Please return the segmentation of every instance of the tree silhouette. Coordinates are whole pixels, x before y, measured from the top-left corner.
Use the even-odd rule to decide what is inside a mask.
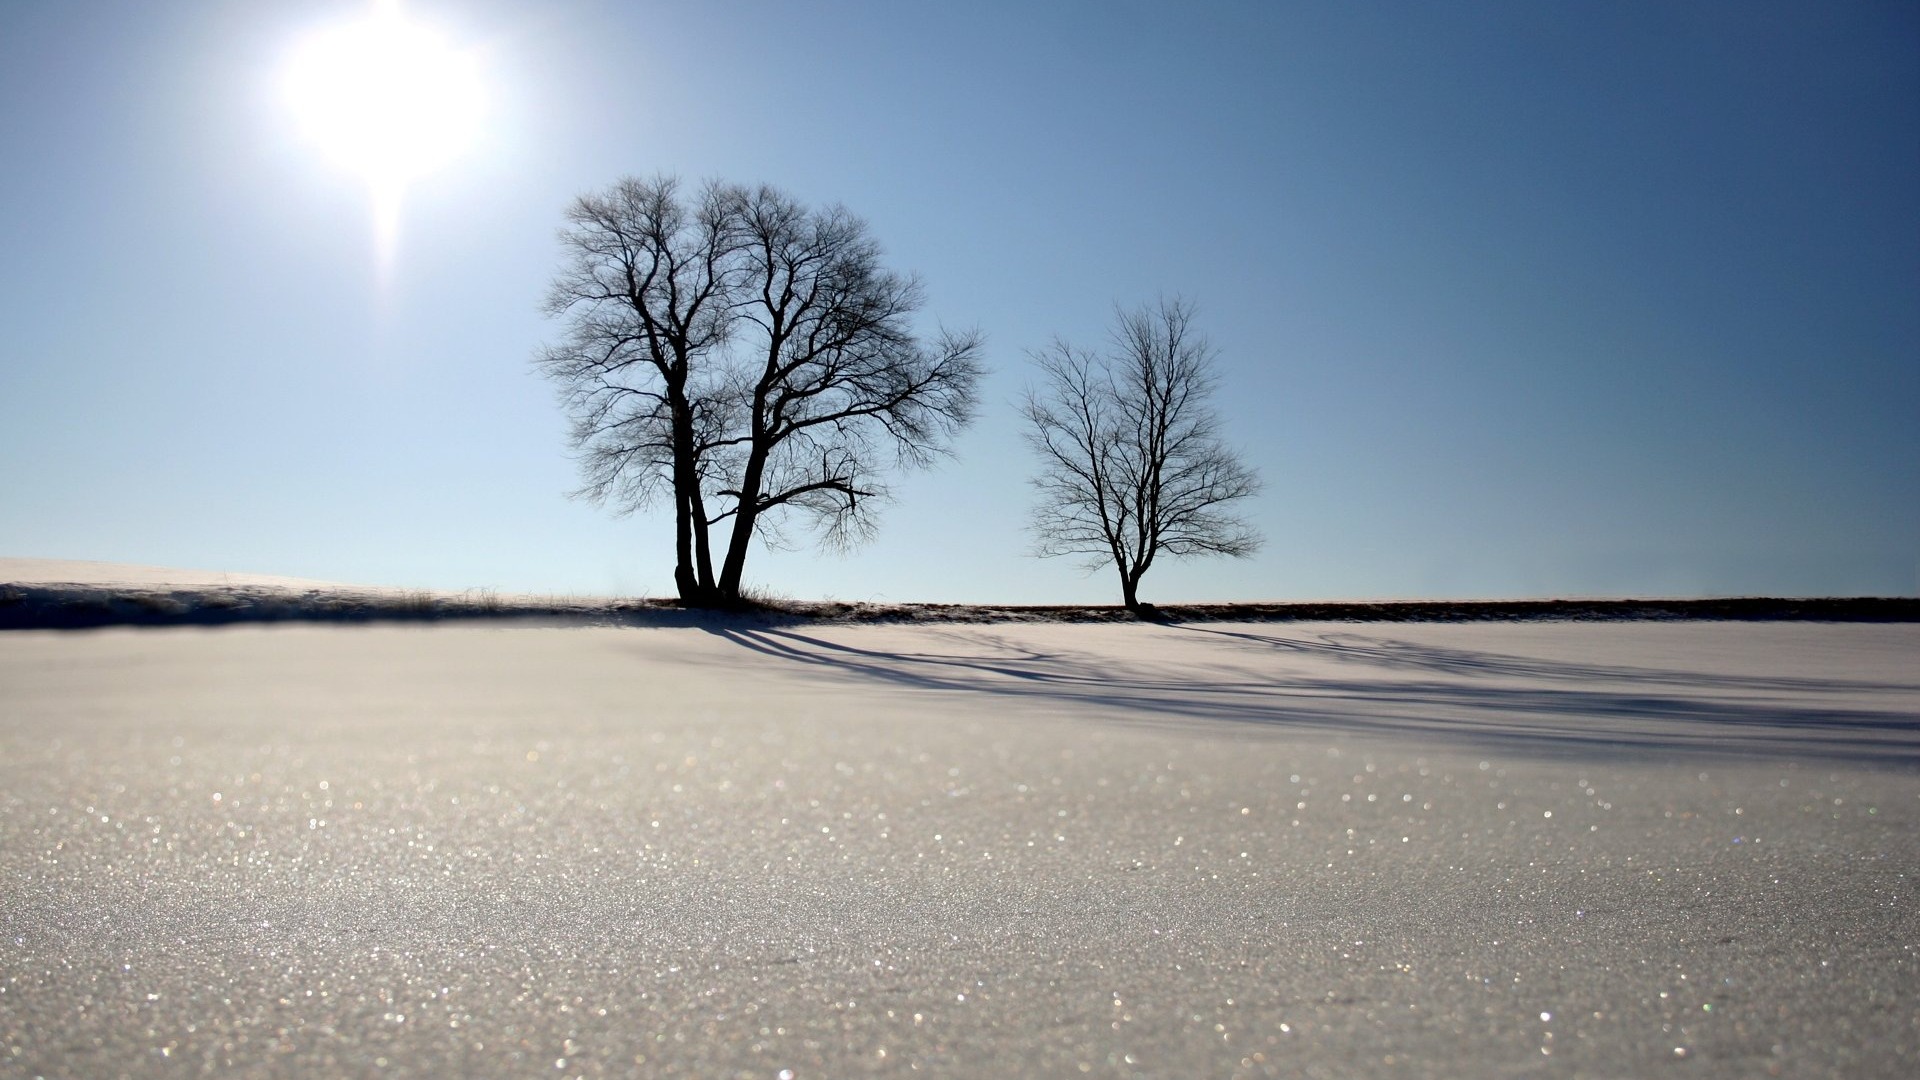
[[[561,237],[568,259],[549,292],[547,311],[569,322],[565,340],[539,354],[535,364],[558,385],[585,480],[578,495],[628,512],[671,493],[676,513],[676,586],[687,603],[728,606],[740,603],[745,562],[754,537],[777,540],[782,520],[797,513],[829,546],[854,544],[870,535],[892,469],[927,465],[950,450],[951,437],[975,415],[980,335],[941,331],[924,340],[911,325],[925,298],[918,280],[887,269],[866,223],[841,207],[809,208],[777,189],[711,183],[684,201],[673,178],[621,181],[606,192],[577,199]],[[710,530],[729,521],[723,557],[716,570]]]
[[[1041,471],[1031,480],[1039,495],[1029,524],[1039,556],[1084,555],[1090,568],[1111,564],[1119,575],[1125,607],[1140,612],[1139,582],[1158,557],[1213,555],[1246,557],[1262,542],[1251,525],[1232,513],[1229,506],[1258,492],[1259,479],[1219,437],[1219,420],[1206,400],[1215,387],[1214,350],[1193,328],[1194,306],[1178,299],[1118,312],[1110,350],[1102,356],[1059,341],[1032,356],[1043,376],[1042,386],[1029,389],[1023,407],[1028,441],[1041,460]]]

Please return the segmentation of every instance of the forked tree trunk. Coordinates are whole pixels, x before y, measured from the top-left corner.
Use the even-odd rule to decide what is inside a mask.
[[[676,544],[675,582],[681,603],[697,606],[710,606],[715,593],[707,526],[695,463],[694,442],[690,407],[683,401],[674,405]]]

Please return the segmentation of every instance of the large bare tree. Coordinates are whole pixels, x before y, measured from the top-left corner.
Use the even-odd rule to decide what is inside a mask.
[[[973,417],[980,368],[978,334],[941,332],[923,341],[911,325],[925,298],[917,280],[889,271],[865,223],[840,207],[810,208],[773,188],[710,184],[686,199],[673,179],[627,180],[575,202],[561,237],[568,258],[550,291],[546,310],[569,321],[566,338],[535,362],[559,387],[585,480],[577,494],[627,512],[671,493],[676,511],[676,584],[683,602],[722,606],[740,603],[745,561],[755,537],[778,542],[782,522],[795,512],[831,545],[853,544],[870,533],[889,469],[926,464],[948,451],[952,436]],[[717,568],[710,531],[724,522],[730,529]]]
[[[1250,555],[1262,541],[1255,528],[1232,512],[1232,505],[1257,493],[1259,479],[1220,438],[1218,416],[1207,401],[1216,384],[1213,348],[1193,327],[1194,305],[1177,299],[1117,312],[1110,350],[1100,355],[1060,341],[1032,355],[1042,374],[1042,385],[1029,389],[1023,406],[1028,441],[1041,460],[1031,530],[1040,556],[1084,556],[1090,569],[1111,564],[1119,574],[1125,607],[1138,612],[1140,580],[1159,556]]]

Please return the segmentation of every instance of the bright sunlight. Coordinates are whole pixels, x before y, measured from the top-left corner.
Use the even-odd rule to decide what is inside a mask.
[[[286,70],[285,95],[305,134],[337,164],[362,175],[369,184],[374,204],[376,239],[383,263],[390,259],[397,234],[401,199],[408,184],[454,160],[476,137],[485,99],[474,55],[453,46],[435,30],[406,18],[396,0],[376,0],[372,11],[363,19],[316,32],[298,47]]]

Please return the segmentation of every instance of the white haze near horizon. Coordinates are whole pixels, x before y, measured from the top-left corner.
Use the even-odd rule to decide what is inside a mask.
[[[20,0],[0,17],[0,209],[0,554],[166,566],[225,566],[331,581],[460,590],[658,595],[671,590],[670,524],[661,512],[622,518],[572,501],[562,418],[528,358],[559,330],[537,312],[567,200],[630,172],[770,182],[866,216],[894,264],[925,277],[928,325],[978,326],[991,346],[981,420],[937,471],[905,478],[874,542],[850,555],[756,551],[747,576],[780,595],[892,601],[1111,602],[1111,575],[1029,557],[1021,528],[1031,465],[1014,419],[1029,350],[1054,336],[1098,345],[1116,304],[1187,295],[1220,352],[1225,430],[1268,484],[1251,511],[1269,543],[1253,560],[1157,565],[1143,592],[1148,600],[1920,593],[1920,307],[1920,12],[1793,1],[1730,9],[1472,3],[1429,8],[1245,4],[1066,6],[718,3],[657,9],[568,0],[532,8],[499,0],[414,0],[401,6],[477,52],[495,110],[469,155],[409,187],[391,279],[376,271],[362,179],[332,169],[297,138],[272,91],[283,59],[305,34],[365,9],[357,0],[98,7]],[[804,85],[807,123],[766,103]]]
[[[342,583],[243,571],[208,570],[80,560],[10,557],[0,557],[0,583],[25,584],[68,584],[94,586],[195,587],[239,586],[264,586],[294,589],[339,587]]]

